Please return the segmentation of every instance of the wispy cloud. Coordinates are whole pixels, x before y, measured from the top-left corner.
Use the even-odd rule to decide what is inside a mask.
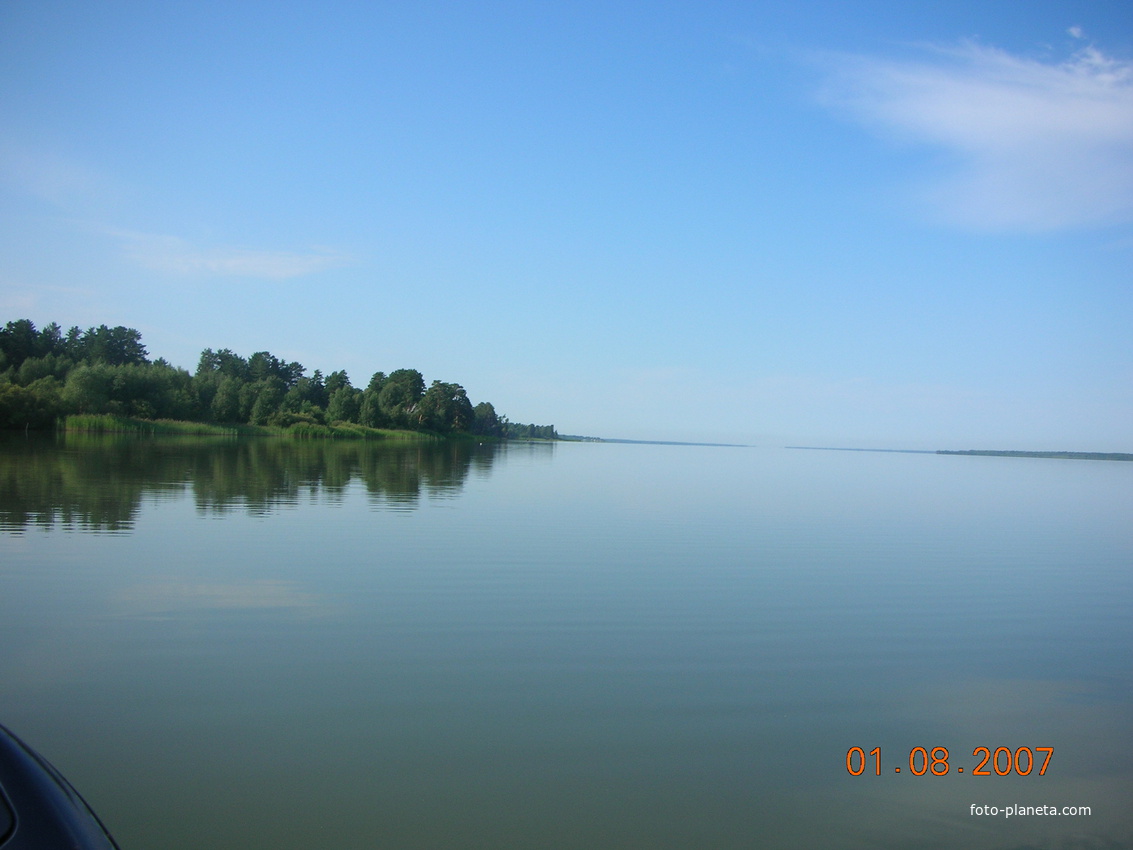
[[[153,272],[186,276],[209,276],[280,280],[300,277],[347,264],[351,259],[340,251],[316,248],[299,251],[257,249],[237,246],[201,246],[179,237],[128,230],[104,224],[120,215],[110,210],[127,193],[107,176],[77,160],[13,143],[0,137],[0,185],[6,184],[55,207],[60,221],[70,226],[111,238],[120,244],[122,256],[129,262]]]
[[[825,98],[882,132],[940,148],[954,156],[954,166],[925,191],[925,199],[947,220],[979,228],[1041,230],[1111,223],[1133,219],[1133,63],[1115,59],[1088,45],[1063,62],[1053,63],[1017,56],[993,47],[967,42],[953,47],[927,49],[919,60],[901,61],[855,56],[835,58]],[[1080,27],[1068,31],[1074,38],[1084,38]]]
[[[104,175],[76,160],[52,152],[14,143],[7,139],[0,139],[0,182],[7,183],[32,196],[69,211],[84,207],[91,199],[115,195],[116,191]]]
[[[93,294],[91,289],[76,287],[56,286],[40,284],[34,285],[24,282],[19,282],[0,276],[0,314],[11,316],[27,316],[41,311],[44,307],[45,302],[52,303],[63,301],[71,305],[81,304],[89,301]]]
[[[123,240],[125,257],[132,262],[151,271],[189,276],[197,275],[255,278],[273,280],[283,280],[307,275],[345,264],[349,260],[344,254],[330,250],[314,250],[302,252],[261,250],[236,247],[220,247],[202,248],[178,237],[116,230],[112,234]]]

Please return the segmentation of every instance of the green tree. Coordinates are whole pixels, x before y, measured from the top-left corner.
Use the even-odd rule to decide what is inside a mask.
[[[414,413],[416,424],[420,427],[445,433],[468,430],[473,421],[474,412],[464,389],[460,385],[434,380],[423,396]]]
[[[30,320],[22,319],[8,322],[0,332],[0,351],[5,355],[8,365],[15,368],[19,368],[27,358],[39,356],[39,340],[40,336],[34,324]]]
[[[62,402],[58,383],[53,377],[45,377],[25,387],[12,384],[0,385],[0,428],[21,429],[42,429],[50,427],[62,410]]]
[[[346,372],[339,370],[328,375],[325,381],[325,390],[329,400],[337,390],[341,388],[350,388],[351,386]]]
[[[255,398],[250,411],[248,421],[255,425],[266,425],[272,417],[278,413],[286,392],[286,387],[282,380],[274,375],[266,379],[249,386],[255,390]]]
[[[391,373],[384,381],[379,396],[379,403],[382,413],[388,421],[401,427],[406,427],[413,424],[412,416],[424,393],[424,379],[419,371],[411,369],[399,369]]]
[[[340,421],[354,423],[359,421],[362,393],[363,392],[348,386],[341,386],[332,394],[326,410],[326,419],[331,422]]]
[[[248,363],[245,359],[228,349],[224,349],[214,352],[211,348],[207,348],[202,352],[198,365],[196,375],[200,377],[215,374],[221,376],[230,377],[245,381],[249,379]]]
[[[471,431],[475,434],[489,436],[503,436],[502,424],[491,402],[480,402],[474,407]]]
[[[39,356],[66,356],[67,352],[61,329],[57,323],[52,322],[42,329],[40,333],[37,347]]]
[[[304,368],[297,362],[287,363],[268,352],[262,351],[253,354],[248,360],[248,378],[252,381],[258,381],[276,377],[286,387],[293,386],[303,374]]]
[[[368,427],[375,428],[383,427],[388,423],[382,411],[379,402],[379,392],[367,388],[362,394],[359,413],[359,423]]]
[[[62,342],[62,353],[73,361],[77,362],[84,358],[83,331],[77,326],[71,326]]]
[[[324,411],[329,400],[321,371],[316,369],[310,378],[303,377],[297,381],[296,386],[299,391],[302,401],[308,402]]]
[[[27,386],[42,378],[50,376],[64,382],[69,371],[74,367],[74,363],[68,358],[61,355],[49,354],[42,357],[27,358],[15,372],[13,381],[22,386]]]
[[[236,423],[241,421],[240,414],[240,391],[244,384],[235,377],[226,377],[220,382],[210,405],[213,420],[222,423]]]
[[[82,337],[84,358],[94,363],[106,363],[112,365],[140,364],[147,362],[147,351],[141,341],[141,334],[136,330],[120,326],[110,328],[104,324],[96,328],[88,329]]]
[[[70,371],[63,389],[63,399],[67,409],[73,412],[95,414],[108,412],[112,394],[112,376],[104,364],[83,363]]]

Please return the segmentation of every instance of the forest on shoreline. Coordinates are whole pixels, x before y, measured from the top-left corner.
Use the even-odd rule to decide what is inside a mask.
[[[298,362],[287,362],[263,350],[245,358],[228,349],[204,349],[193,374],[162,359],[151,360],[138,331],[124,326],[73,327],[64,333],[56,322],[39,329],[28,319],[9,321],[0,331],[0,428],[47,430],[69,421],[68,427],[107,426],[108,422],[173,420],[227,426],[271,427],[306,435],[364,435],[367,431],[398,430],[443,435],[468,434],[508,439],[558,439],[553,425],[513,424],[487,401],[473,405],[462,385],[436,380],[428,384],[415,368],[373,373],[365,387],[353,387],[345,371],[310,373]]]

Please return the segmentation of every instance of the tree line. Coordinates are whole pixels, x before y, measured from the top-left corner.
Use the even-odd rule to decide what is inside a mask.
[[[204,349],[193,374],[162,359],[151,360],[139,332],[122,326],[61,329],[55,322],[39,330],[29,319],[8,322],[0,332],[0,428],[52,428],[59,418],[71,414],[107,414],[147,420],[165,419],[226,424],[289,426],[299,424],[326,425],[341,423],[446,434],[465,433],[506,438],[558,438],[553,426],[511,423],[487,401],[473,405],[462,385],[436,380],[427,386],[421,373],[413,368],[374,373],[365,387],[353,387],[345,371],[310,373],[298,362],[287,362],[263,350],[245,358],[228,349]]]

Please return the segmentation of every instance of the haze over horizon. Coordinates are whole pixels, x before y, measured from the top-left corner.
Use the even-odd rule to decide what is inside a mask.
[[[193,371],[204,347],[270,352],[324,372],[344,368],[357,387],[379,369],[418,368],[426,378],[457,382],[517,422],[553,423],[561,433],[628,439],[903,448],[1133,451],[1133,4],[1066,3],[724,2],[532,4],[497,2],[75,4],[13,0],[0,8],[0,321],[136,327],[151,354]]]

